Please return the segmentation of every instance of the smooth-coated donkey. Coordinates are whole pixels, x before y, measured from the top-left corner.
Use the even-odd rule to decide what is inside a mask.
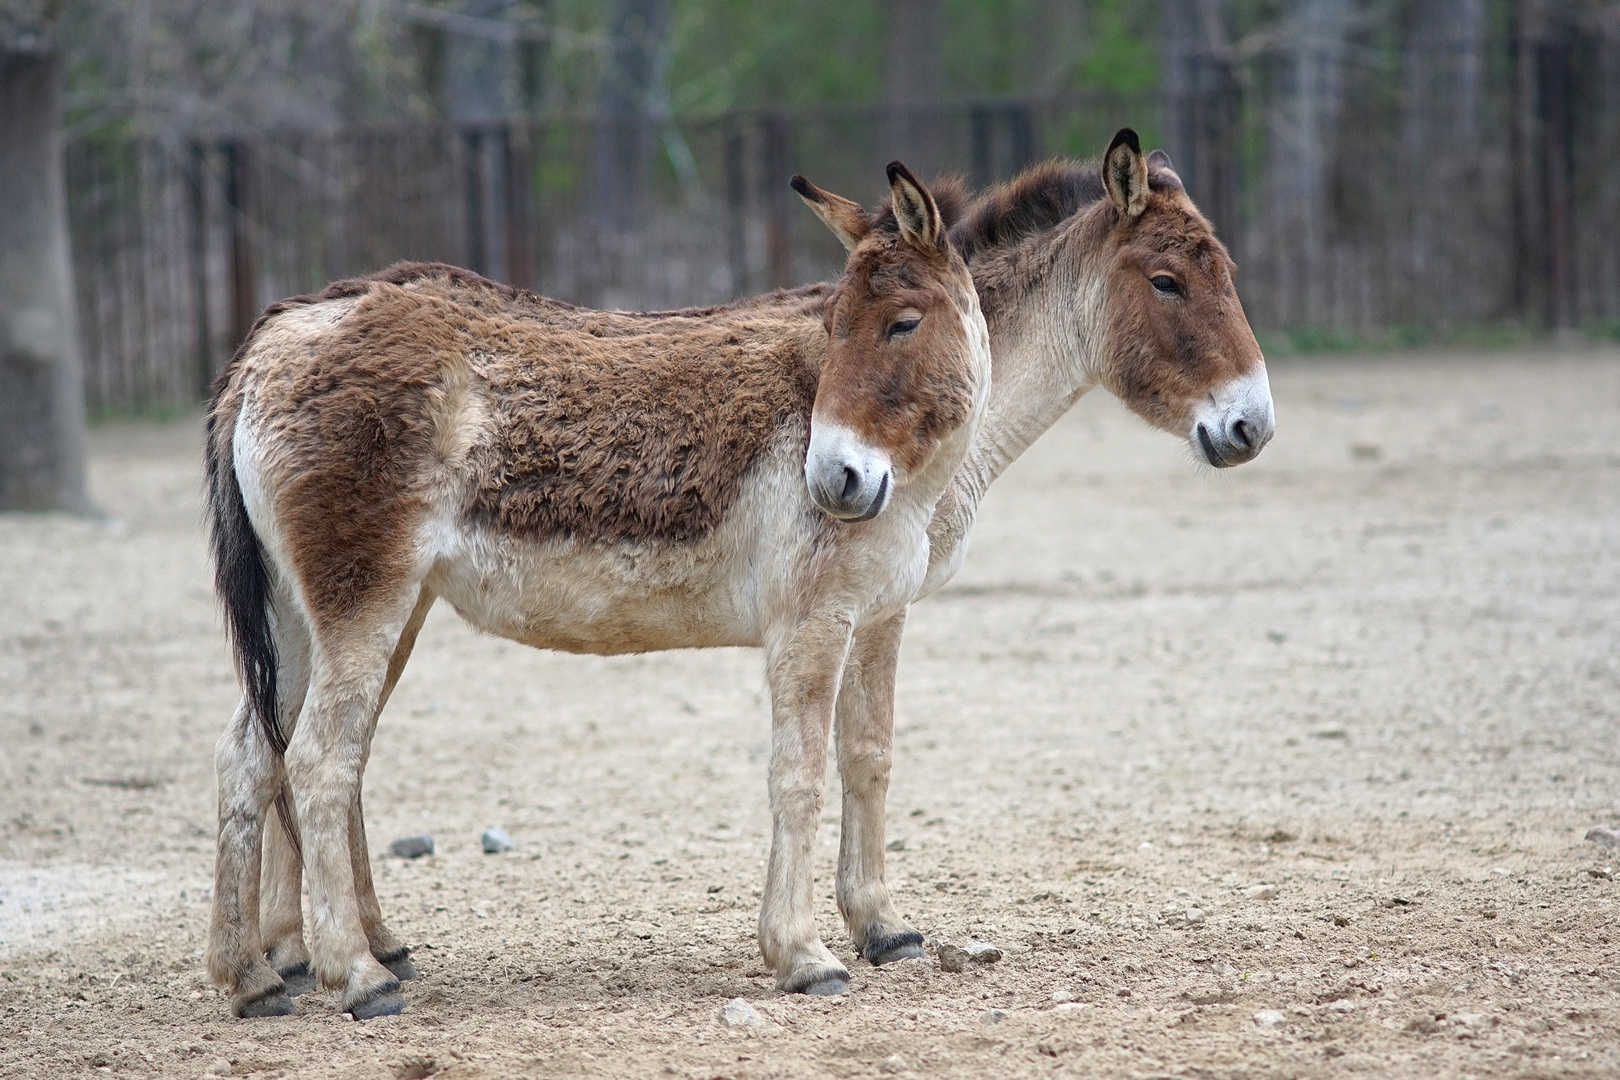
[[[812,914],[811,860],[835,701],[854,635],[897,618],[926,580],[934,506],[965,458],[990,392],[990,343],[970,276],[931,194],[898,164],[890,165],[891,209],[877,215],[795,178],[794,187],[850,250],[842,280],[711,309],[645,314],[583,310],[511,290],[447,266],[407,265],[271,305],[216,383],[209,409],[206,462],[216,578],[245,694],[217,749],[219,836],[207,968],[242,1017],[293,1013],[289,981],[341,989],[343,1008],[359,1018],[401,1011],[400,979],[414,975],[406,947],[384,926],[369,873],[360,786],[376,722],[434,600],[444,598],[475,627],[538,647],[600,654],[711,646],[761,646],[773,701],[769,788],[773,831],[758,943],[782,990],[834,994],[848,988],[849,972],[820,941]],[[921,955],[921,936],[909,931],[876,941],[855,929],[871,960]],[[307,882],[313,923],[307,949],[299,910],[300,873]],[[265,827],[273,803],[287,828]]]

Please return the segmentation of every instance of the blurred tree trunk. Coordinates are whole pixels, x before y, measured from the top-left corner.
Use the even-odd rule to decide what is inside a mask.
[[[1278,287],[1279,314],[1285,324],[1322,326],[1331,322],[1332,267],[1329,259],[1330,213],[1329,184],[1335,162],[1343,83],[1343,64],[1353,12],[1351,0],[1299,0],[1294,12],[1292,30],[1283,48],[1276,122],[1279,137],[1270,140],[1270,188],[1274,203],[1274,242],[1286,246],[1293,258],[1281,260]]]
[[[1512,14],[1513,89],[1512,150],[1514,229],[1514,296],[1519,315],[1529,320],[1560,329],[1572,328],[1577,321],[1573,275],[1573,105],[1571,65],[1574,32],[1571,5],[1561,0],[1516,0]]]
[[[598,116],[592,155],[592,197],[596,220],[610,230],[623,233],[633,230],[639,222],[647,166],[654,134],[649,112],[657,65],[657,55],[667,23],[668,0],[616,0],[610,26],[612,45],[598,85]]]
[[[1232,248],[1236,249],[1237,211],[1237,127],[1240,92],[1226,40],[1222,0],[1161,0],[1162,57],[1165,148],[1190,195]]]
[[[900,159],[919,177],[930,177],[940,166],[934,136],[938,126],[936,118],[925,112],[927,106],[939,102],[945,91],[943,66],[944,0],[888,0],[884,92],[890,115],[880,156],[885,160]]]
[[[91,510],[85,484],[85,428],[83,388],[69,256],[62,151],[62,64],[46,22],[0,15],[0,233],[0,446],[0,510]]]
[[[1469,215],[1476,213],[1481,198],[1478,118],[1484,68],[1485,0],[1416,0],[1410,9],[1411,21],[1403,59],[1401,147],[1410,211],[1404,238],[1408,279],[1405,293],[1415,299],[1441,291],[1464,297],[1474,294],[1484,301],[1486,291],[1468,287],[1476,269],[1469,264],[1483,253],[1457,246],[1460,239],[1471,232]],[[1414,305],[1403,317],[1417,321],[1429,314],[1430,307]],[[1494,313],[1482,308],[1467,314],[1480,320]]]

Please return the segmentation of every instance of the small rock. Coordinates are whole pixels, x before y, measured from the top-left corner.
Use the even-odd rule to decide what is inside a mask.
[[[1069,1001],[1061,1003],[1055,1006],[1054,1012],[1066,1015],[1071,1015],[1080,1011],[1088,1007],[1086,1003],[1082,1002]]]
[[[1143,841],[1138,846],[1138,851],[1142,853],[1154,853],[1159,851],[1158,847],[1148,841]]]
[[[1420,1014],[1410,1019],[1405,1027],[1405,1031],[1423,1034],[1431,1034],[1439,1030],[1439,1024],[1433,1015],[1425,1014]]]
[[[1184,914],[1184,918],[1187,923],[1195,925],[1203,923],[1205,919],[1205,915],[1203,911],[1196,907],[1188,907]]]
[[[893,1054],[878,1063],[877,1068],[880,1073],[891,1075],[906,1071],[906,1064],[903,1058],[897,1054]]]
[[[1620,830],[1611,829],[1602,827],[1593,827],[1585,835],[1585,839],[1607,847],[1620,848]]]
[[[1269,901],[1275,899],[1278,893],[1275,885],[1265,884],[1261,884],[1250,887],[1246,890],[1245,894],[1248,899],[1259,901]]]
[[[497,854],[511,851],[515,849],[515,845],[510,836],[505,830],[498,828],[492,828],[483,832],[481,836],[482,849],[485,854]]]
[[[903,837],[896,837],[888,842],[886,846],[886,850],[892,852],[900,852],[906,850],[906,839]]]
[[[723,1026],[735,1028],[744,1027],[754,1027],[763,1025],[764,1021],[760,1014],[742,998],[735,998],[724,1005],[720,1011],[719,1019]]]
[[[1332,1011],[1343,1013],[1347,1013],[1353,1011],[1355,1007],[1354,1003],[1350,1000],[1341,998],[1327,1004],[1326,1008]]]
[[[946,943],[939,946],[937,953],[941,971],[958,973],[964,971],[970,965],[988,965],[999,961],[1003,955],[1000,949],[987,943],[976,941],[970,941],[960,946]]]
[[[1072,991],[1064,989],[1053,991],[1052,998],[1054,1004],[1062,1004],[1072,1002],[1076,1000],[1076,996]]]
[[[1007,1019],[1007,1014],[1003,1009],[995,1008],[986,1011],[980,1014],[980,1020],[985,1023],[992,1024],[1000,1023]]]
[[[1606,867],[1602,868],[1593,867],[1587,869],[1587,874],[1594,878],[1602,880],[1613,880],[1614,875],[1612,870]]]
[[[1285,1025],[1287,1021],[1283,1013],[1274,1009],[1266,1009],[1256,1012],[1253,1016],[1254,1021],[1259,1027],[1276,1029]]]
[[[228,1060],[224,1058],[218,1058],[209,1065],[207,1072],[211,1075],[226,1076],[231,1075],[233,1068],[232,1063]]]
[[[388,850],[391,855],[406,859],[413,859],[434,853],[434,841],[432,836],[424,834],[399,838],[390,843]]]

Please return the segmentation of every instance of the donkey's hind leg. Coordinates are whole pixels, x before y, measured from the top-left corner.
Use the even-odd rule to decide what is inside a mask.
[[[342,1007],[359,1019],[401,1012],[404,1007],[398,978],[374,958],[362,913],[356,871],[352,824],[370,737],[392,656],[417,604],[419,591],[414,582],[408,593],[379,597],[361,611],[316,627],[317,640],[309,694],[286,754],[286,771],[296,806],[313,922],[312,952],[315,972],[322,985],[342,989]]]
[[[414,979],[418,973],[410,959],[410,950],[385,925],[371,874],[369,848],[366,840],[361,792],[358,785],[350,816],[350,850],[360,915],[373,956],[400,980]],[[379,718],[412,653],[418,634],[435,599],[435,595],[424,586],[400,636],[389,662],[385,680],[366,740],[362,768],[369,759],[369,751]]]
[[[842,822],[836,884],[837,903],[860,955],[875,965],[924,956],[922,935],[898,916],[885,880],[885,806],[892,759],[895,674],[905,618],[904,611],[883,624],[858,631],[845,667],[836,707],[837,760],[842,784]]]
[[[261,943],[268,961],[282,978],[289,996],[297,996],[315,988],[309,952],[303,936],[302,883],[296,817],[281,761],[277,761],[278,798],[264,830],[261,909]],[[288,739],[294,732],[309,684],[311,643],[306,622],[296,612],[296,600],[284,592],[277,598],[276,611],[287,614],[278,617],[275,625],[278,662],[278,708],[281,730]]]
[[[303,938],[301,857],[292,839],[298,833],[291,792],[283,786],[284,799],[276,805],[284,819],[265,829],[263,876],[264,885],[261,922],[265,950],[269,961],[283,978],[288,996],[297,996],[317,986],[310,966],[310,954]],[[358,795],[350,819],[351,852],[355,859],[356,888],[373,955],[402,981],[417,976],[408,951],[384,925],[371,877],[360,799]],[[308,686],[309,641],[307,635],[290,634],[277,643],[283,660],[280,698],[283,708],[283,732],[293,732]],[[395,649],[376,712],[379,716],[402,672],[434,597],[424,589]],[[374,715],[371,732],[374,737],[376,720]]]
[[[259,929],[262,829],[279,781],[277,761],[245,696],[230,724],[216,745],[219,826],[214,890],[206,963],[212,980],[231,993],[233,1014],[242,1017],[288,1015],[296,1012],[280,976],[264,957]]]

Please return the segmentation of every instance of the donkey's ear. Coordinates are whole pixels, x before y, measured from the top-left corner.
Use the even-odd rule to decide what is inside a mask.
[[[1163,149],[1156,149],[1147,156],[1147,165],[1150,171],[1158,173],[1163,184],[1181,191],[1186,191],[1179,175],[1175,171],[1169,155]]]
[[[1132,218],[1139,216],[1145,207],[1148,193],[1147,162],[1142,153],[1138,136],[1131,128],[1123,128],[1114,137],[1104,158],[1103,175],[1105,186],[1111,200],[1120,212]]]
[[[789,183],[792,188],[838,238],[847,251],[853,251],[870,229],[870,220],[862,207],[857,203],[815,187],[801,175],[794,175]]]
[[[908,242],[924,251],[941,252],[946,251],[946,232],[938,206],[931,193],[898,160],[887,165],[887,174],[891,187],[892,204],[902,237]]]

